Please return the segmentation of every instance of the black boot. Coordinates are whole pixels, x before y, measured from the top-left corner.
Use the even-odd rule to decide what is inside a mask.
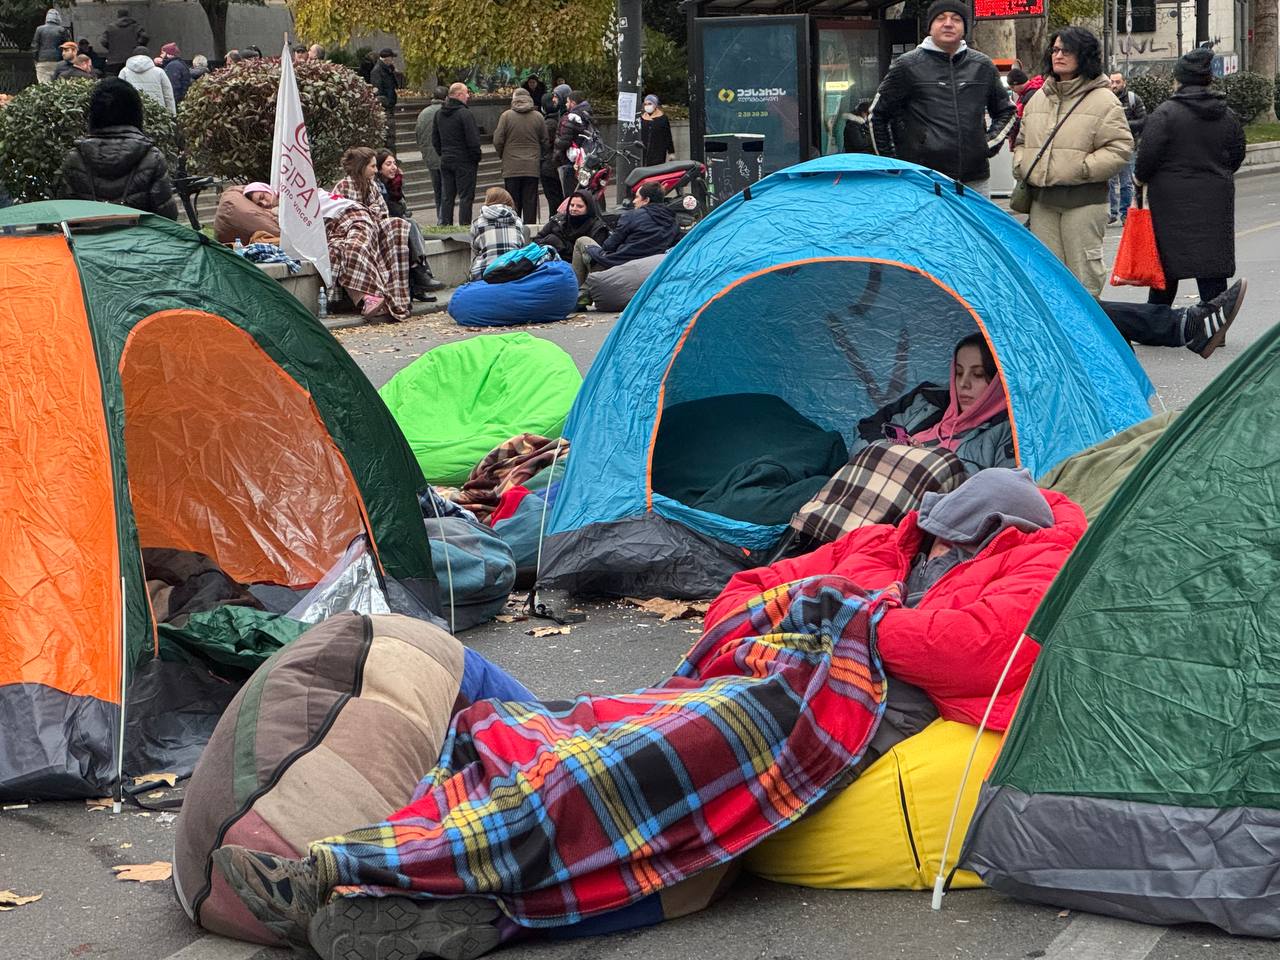
[[[439,289],[445,286],[433,278],[428,267],[423,261],[411,267],[410,272],[410,283],[411,295],[413,299],[422,302],[436,302],[437,298],[430,291]]]

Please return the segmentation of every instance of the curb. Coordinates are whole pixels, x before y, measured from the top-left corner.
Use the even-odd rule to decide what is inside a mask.
[[[1280,172],[1280,162],[1267,163],[1243,166],[1237,171],[1235,175],[1237,179],[1258,176]]]
[[[395,326],[395,324],[385,324],[385,321],[379,320],[371,324],[358,313],[344,313],[340,314],[331,314],[320,320],[329,331],[379,325]],[[445,288],[434,292],[437,299],[435,303],[412,301],[410,319],[446,312],[449,300],[456,288]]]

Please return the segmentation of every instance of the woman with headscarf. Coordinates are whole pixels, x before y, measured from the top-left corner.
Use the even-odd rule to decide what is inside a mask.
[[[1135,180],[1145,184],[1157,245],[1166,281],[1164,290],[1150,290],[1149,303],[1172,304],[1181,279],[1196,278],[1201,302],[1210,302],[1227,290],[1229,279],[1235,272],[1234,175],[1243,162],[1246,148],[1244,129],[1221,93],[1210,89],[1212,50],[1199,47],[1182,56],[1175,67],[1176,90],[1146,120],[1135,166]]]
[[[775,549],[774,556],[794,555],[832,541],[857,528],[873,523],[896,523],[919,504],[926,493],[946,493],[983,468],[1017,466],[1006,389],[989,346],[980,332],[963,338],[955,347],[948,388],[927,381],[856,425],[861,442],[849,460],[791,520],[788,531]]]

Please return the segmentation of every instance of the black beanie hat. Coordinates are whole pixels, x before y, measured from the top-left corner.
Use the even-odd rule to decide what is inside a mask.
[[[927,8],[926,19],[926,33],[936,18],[943,13],[948,12],[955,13],[963,19],[966,35],[970,25],[971,14],[968,5],[958,0],[936,0]]]
[[[1174,69],[1175,78],[1181,85],[1209,85],[1212,79],[1212,66],[1213,54],[1211,49],[1202,47],[1191,50],[1183,55],[1177,62]]]

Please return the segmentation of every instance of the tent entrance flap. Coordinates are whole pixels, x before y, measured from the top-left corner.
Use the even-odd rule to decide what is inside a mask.
[[[650,454],[649,490],[700,508],[752,523],[786,523],[785,503],[741,503],[742,490],[705,493],[720,477],[701,476],[726,456],[737,464],[760,454],[754,468],[741,466],[739,480],[758,480],[772,489],[820,477],[810,495],[845,462],[846,450],[857,442],[856,423],[923,382],[947,385],[956,342],[983,329],[976,312],[953,291],[919,268],[889,261],[853,257],[812,259],[780,264],[739,279],[707,302],[690,321],[665,374]],[[696,503],[688,496],[696,487],[700,495]],[[782,466],[784,476],[763,461]],[[803,505],[800,487],[791,487]]]
[[[320,581],[356,536],[368,532],[362,499],[346,462],[307,393],[273,361],[249,335],[219,316],[187,309],[162,311],[139,322],[130,335],[119,363],[125,401],[125,434],[130,490],[141,546],[174,548],[204,553],[237,582],[307,586]]]

